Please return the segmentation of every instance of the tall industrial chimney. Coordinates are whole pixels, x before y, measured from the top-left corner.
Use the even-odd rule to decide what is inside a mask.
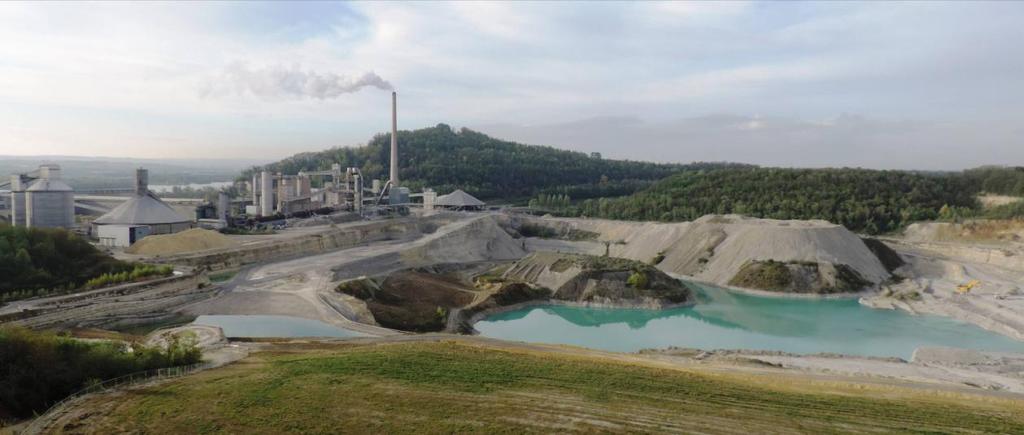
[[[397,129],[397,92],[392,92],[392,125],[390,165],[390,179],[392,192],[399,186],[398,167]]]
[[[143,196],[147,195],[148,191],[148,169],[139,168],[136,170],[135,189],[135,194],[139,196]]]

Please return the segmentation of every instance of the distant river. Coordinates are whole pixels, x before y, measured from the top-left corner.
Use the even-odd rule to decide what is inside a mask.
[[[199,184],[197,183],[178,185],[149,185],[149,189],[155,192],[171,192],[176,187],[184,188],[201,189],[208,187],[218,189],[234,185],[232,181],[225,181],[223,182],[215,182]]]
[[[917,316],[897,311],[872,309],[862,306],[854,299],[826,299],[778,298],[755,296],[708,286],[699,286],[698,304],[691,307],[662,310],[581,308],[560,306],[539,306],[490,316],[474,326],[484,336],[510,340],[567,344],[614,351],[634,351],[644,348],[659,348],[673,346],[706,349],[742,349],[777,350],[801,354],[827,352],[866,356],[899,357],[909,360],[915,348],[922,346],[946,346],[995,351],[1024,352],[1024,343],[953,319],[928,315]]]

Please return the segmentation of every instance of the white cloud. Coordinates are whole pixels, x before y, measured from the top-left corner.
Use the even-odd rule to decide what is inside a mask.
[[[442,122],[458,125],[548,124],[600,117],[633,117],[655,125],[675,119],[705,119],[713,113],[760,113],[760,119],[734,120],[750,132],[769,132],[783,118],[795,133],[774,137],[826,150],[855,140],[873,144],[882,140],[838,128],[824,129],[839,113],[862,113],[878,127],[892,119],[915,119],[922,125],[945,125],[963,149],[986,147],[1013,155],[1021,136],[1011,134],[1024,94],[1024,57],[1016,56],[1016,41],[1024,40],[1024,5],[1017,3],[958,4],[678,2],[656,3],[367,3],[310,3],[266,12],[278,4],[174,3],[0,4],[0,113],[19,114],[0,121],[0,152],[35,153],[41,145],[61,153],[87,153],[94,147],[117,154],[117,137],[124,137],[123,154],[167,152],[154,137],[183,137],[177,153],[253,153],[252,145],[269,157],[364,141],[389,125],[388,98],[384,92],[352,92],[364,85],[384,87],[383,78],[399,90],[402,127],[420,127]],[[720,149],[757,156],[729,143],[762,144],[709,134],[701,139],[726,141]],[[611,145],[596,138],[568,137],[563,145],[600,148]],[[629,148],[662,156],[663,141],[630,143]],[[908,140],[936,141],[897,122]],[[813,163],[823,159],[793,154],[791,164]],[[959,160],[940,153],[941,165],[957,165]],[[196,89],[224,97],[202,99]],[[299,6],[320,9],[302,13]]]

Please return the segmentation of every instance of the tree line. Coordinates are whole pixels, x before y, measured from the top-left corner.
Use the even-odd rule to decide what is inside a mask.
[[[731,213],[779,219],[823,219],[846,226],[852,230],[875,234],[895,230],[911,222],[935,219],[955,220],[974,216],[1021,217],[1023,205],[1010,205],[983,212],[975,198],[979,193],[1024,196],[1024,167],[983,167],[960,172],[887,171],[852,168],[805,169],[760,167],[734,163],[665,164],[604,159],[597,155],[499,140],[465,128],[457,131],[442,123],[434,127],[398,133],[401,178],[404,185],[414,190],[429,186],[442,193],[460,188],[484,200],[524,204],[565,215],[635,220],[679,221],[695,219],[705,214]],[[377,135],[365,146],[298,154],[276,163],[244,172],[242,180],[261,169],[292,174],[302,170],[323,170],[338,162],[344,167],[359,167],[366,178],[387,179],[390,133]]]
[[[90,280],[105,275],[125,274],[130,275],[138,265],[117,260],[96,248],[87,241],[69,231],[62,229],[28,228],[0,224],[0,298],[9,299],[16,293],[18,297],[28,297],[74,290],[83,286]]]
[[[686,221],[708,214],[734,214],[777,219],[822,219],[845,226],[852,230],[875,234],[895,230],[910,222],[936,219],[944,206],[947,210],[978,209],[975,181],[960,174],[932,174],[912,172],[844,168],[832,169],[749,168],[727,168],[714,170],[683,171],[667,178],[642,191],[627,197],[585,200],[566,210],[566,214],[627,220]]]
[[[34,332],[23,328],[5,326],[0,328],[0,423],[25,418],[44,411],[59,400],[94,383],[133,373],[160,368],[185,365],[201,362],[201,352],[194,339],[171,337],[168,347],[162,348],[108,341],[86,342],[58,335],[52,332]]]

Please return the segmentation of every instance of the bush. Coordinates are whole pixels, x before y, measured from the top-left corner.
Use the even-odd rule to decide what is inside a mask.
[[[72,233],[62,229],[23,228],[0,224],[0,295],[6,300],[11,300],[65,292],[79,288],[89,280],[105,274],[115,274],[131,270],[134,265],[117,260],[98,250],[85,240]]]
[[[992,219],[1011,219],[1024,218],[1024,200],[1020,200],[1015,202],[994,207],[985,212],[985,217]]]
[[[61,336],[48,332],[35,332],[19,327],[0,327],[0,386],[0,419],[6,417],[23,418],[42,412],[61,399],[94,383],[141,371],[196,363],[201,361],[201,350],[197,347],[195,338],[174,338],[166,350],[153,347],[114,342],[85,342]]]
[[[522,224],[519,229],[520,234],[525,237],[552,238],[558,238],[558,232],[554,229],[546,226],[534,224]]]
[[[648,285],[648,278],[646,274],[640,271],[634,271],[627,280],[627,284],[637,289],[646,289]]]
[[[159,266],[140,264],[135,264],[133,269],[129,271],[124,271],[117,273],[107,273],[87,281],[83,288],[89,289],[93,289],[121,283],[140,281],[154,276],[159,277],[170,276],[173,272],[173,267],[168,265]]]

